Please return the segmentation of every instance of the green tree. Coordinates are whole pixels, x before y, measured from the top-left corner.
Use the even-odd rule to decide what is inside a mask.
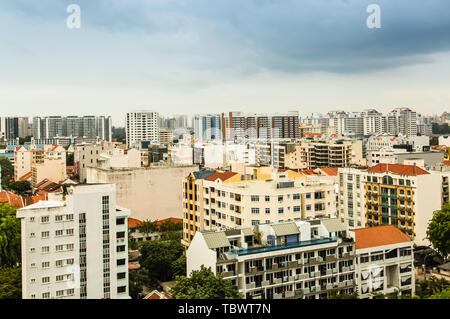
[[[225,280],[220,274],[214,275],[210,268],[206,268],[202,265],[200,270],[192,271],[190,277],[182,276],[178,276],[175,283],[170,292],[176,299],[242,299],[243,297],[238,291],[236,286],[229,280]]]
[[[148,219],[146,220],[145,220],[137,227],[138,231],[148,236],[148,234],[152,233],[157,231],[157,225],[155,220],[154,222]]]
[[[339,293],[339,290],[337,289],[333,289],[329,291],[328,290],[328,294],[327,299],[356,299],[358,298],[358,294],[356,290],[355,292],[350,294],[348,293]]]
[[[21,259],[21,236],[20,238],[21,227],[20,220],[16,216],[16,209],[8,204],[0,204],[0,268],[5,267],[13,267],[17,266]]]
[[[19,143],[20,145],[24,145],[26,143],[32,142],[31,141],[32,136],[27,136],[24,138],[19,137]]]
[[[448,287],[439,292],[438,292],[430,296],[428,299],[450,299],[450,287]]]
[[[445,289],[450,288],[450,283],[444,279],[443,278],[439,279],[438,279],[434,276],[427,280],[421,280],[417,282],[416,283],[416,289],[415,293],[418,298],[423,299],[427,299],[433,295],[434,294],[440,293],[441,291]]]
[[[31,184],[29,181],[16,181],[9,183],[9,189],[15,192],[20,195],[26,195],[31,194],[32,189]]]
[[[74,153],[68,153],[67,151],[66,156],[66,166],[73,166],[74,164]]]
[[[450,251],[450,203],[445,203],[440,210],[434,212],[433,217],[428,226],[427,231],[427,238],[429,239],[433,246],[446,262]]]
[[[9,184],[12,179],[13,181],[14,175],[14,168],[12,164],[8,158],[4,157],[0,157],[1,178],[2,187],[6,189],[9,189]]]
[[[21,268],[0,268],[0,299],[22,299],[22,291],[21,286],[22,282],[21,277]]]
[[[129,294],[132,299],[140,299],[143,288],[147,281],[148,276],[148,271],[145,269],[140,269],[138,270],[130,270],[129,273]]]
[[[184,248],[179,241],[169,240],[171,241],[154,240],[156,241],[148,241],[143,243],[140,249],[141,255],[139,259],[139,264],[148,271],[149,274],[147,283],[151,285],[155,284],[157,280],[164,281],[174,280],[174,263],[184,253]]]
[[[183,224],[181,223],[175,223],[169,220],[165,221],[158,226],[159,231],[163,232],[174,231],[181,231],[183,228]]]
[[[172,263],[172,269],[175,277],[176,276],[186,276],[186,256],[183,254],[176,260]]]

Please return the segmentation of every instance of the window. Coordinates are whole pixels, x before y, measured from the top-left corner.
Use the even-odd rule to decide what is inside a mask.
[[[63,236],[63,230],[56,230],[55,233],[56,236]]]
[[[61,215],[56,215],[55,217],[55,221],[58,222],[63,220],[63,216]]]
[[[34,222],[35,221],[35,217],[30,217],[30,222]]]
[[[251,201],[254,202],[258,202],[259,200],[259,196],[257,195],[251,195]]]
[[[305,197],[308,199],[312,198],[311,197],[311,193],[306,193]]]
[[[283,201],[283,196],[281,195],[278,196],[278,200],[279,202]]]
[[[265,201],[268,202],[270,201],[270,196],[265,196]]]
[[[252,226],[259,225],[260,223],[260,221],[258,220],[252,220]]]
[[[300,194],[293,194],[293,199],[295,200],[299,200],[300,198]]]
[[[49,268],[50,266],[50,262],[48,261],[44,262],[42,262],[42,268]]]
[[[41,223],[48,223],[49,221],[49,216],[42,216],[41,219]]]
[[[66,231],[66,235],[68,235],[69,236],[74,234],[74,229],[67,229]]]
[[[251,208],[252,215],[253,214],[259,214],[259,208]]]
[[[57,260],[55,263],[56,267],[62,267],[63,265],[63,260]]]
[[[300,212],[301,211],[301,207],[299,206],[294,206],[293,211],[296,212]]]
[[[270,214],[270,208],[265,208],[265,212],[266,214]]]
[[[45,231],[41,233],[42,238],[48,238],[49,236],[49,231]]]
[[[50,277],[42,277],[42,282],[43,284],[47,284],[50,283]]]
[[[49,253],[49,246],[43,246],[42,249],[42,253]]]
[[[50,292],[44,292],[46,293],[42,293],[42,299],[49,299],[50,297]]]
[[[279,209],[278,207],[278,212],[279,214],[283,214],[284,212],[284,210],[281,206]]]

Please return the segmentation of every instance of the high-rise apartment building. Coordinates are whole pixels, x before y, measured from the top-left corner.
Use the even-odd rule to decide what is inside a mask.
[[[128,287],[128,237],[127,221],[130,211],[126,209],[116,206],[116,194],[115,185],[110,184],[102,185],[78,185],[69,187],[67,196],[59,200],[49,201],[42,201],[18,210],[17,217],[21,219],[22,261],[22,299],[46,299],[57,298],[80,299],[116,299],[129,298]]]
[[[242,226],[248,227],[260,224],[318,217],[334,217],[336,212],[336,199],[334,179],[326,177],[305,177],[301,174],[291,171],[270,172],[263,174],[258,173],[252,177],[232,172],[208,171],[192,172],[183,183],[183,207],[184,217],[183,244],[188,246],[196,231],[233,228]]]
[[[137,142],[148,141],[155,144],[159,143],[159,117],[157,112],[143,111],[136,111],[134,112],[128,112],[126,116],[126,142],[128,147],[130,147]]]
[[[104,141],[112,141],[112,120],[110,116],[69,116],[65,117],[59,116],[51,116],[47,117],[33,117],[33,137],[36,139],[49,139],[59,137],[71,137],[75,138],[80,137],[84,137],[93,139],[97,138]]]
[[[364,188],[365,197],[366,221],[367,226],[386,225],[393,225],[398,228],[406,234],[418,245],[429,245],[426,233],[428,223],[432,218],[433,212],[441,208],[442,192],[442,181],[441,174],[433,173],[425,170],[417,166],[398,164],[379,164],[368,169],[362,181]]]
[[[366,220],[365,211],[365,198],[364,189],[362,181],[365,173],[363,170],[352,168],[338,168],[338,175],[338,217],[340,217],[341,221],[348,225],[349,229],[360,228],[365,227]]]
[[[30,135],[29,128],[29,124],[28,117],[5,117],[4,120],[4,131],[5,139],[8,140],[13,140],[19,138],[25,138],[25,137]]]
[[[221,117],[219,114],[215,115],[207,114],[209,115],[194,115],[194,135],[195,139],[206,141],[218,141],[222,140],[222,126]]]
[[[293,139],[300,138],[299,131],[299,119],[298,112],[289,112],[286,114],[275,114],[271,115],[259,114],[247,114],[240,112],[230,112],[227,114],[222,112],[222,138],[225,140],[248,139],[271,139],[269,138]]]
[[[389,134],[396,135],[401,134],[407,137],[416,136],[417,134],[417,113],[408,108],[396,108],[387,115],[387,133]]]

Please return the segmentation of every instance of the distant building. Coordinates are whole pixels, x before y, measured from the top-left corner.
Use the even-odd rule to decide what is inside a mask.
[[[69,116],[65,117],[59,116],[51,116],[47,117],[33,117],[33,137],[38,140],[41,139],[48,139],[61,137],[72,138],[83,138],[98,139],[106,141],[112,141],[112,120],[110,116]]]
[[[128,112],[126,116],[126,142],[128,147],[131,147],[134,143],[142,141],[148,141],[155,144],[159,142],[159,128],[158,119],[159,117],[157,112],[143,111],[137,111],[133,112]]]

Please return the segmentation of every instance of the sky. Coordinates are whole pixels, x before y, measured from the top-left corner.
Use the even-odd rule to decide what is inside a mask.
[[[333,110],[359,111],[370,107],[386,113],[397,107],[409,107],[423,114],[439,114],[450,109],[450,0],[440,0],[219,0],[0,0],[0,116],[99,115],[112,115],[114,125],[123,125],[126,112],[136,110],[153,110],[164,116],[176,114],[216,113],[234,111],[271,113],[297,111],[302,115]],[[71,4],[79,4],[81,27],[73,30],[67,27],[67,7]],[[368,29],[366,21],[370,14],[365,9],[373,3],[380,7],[381,28]]]

